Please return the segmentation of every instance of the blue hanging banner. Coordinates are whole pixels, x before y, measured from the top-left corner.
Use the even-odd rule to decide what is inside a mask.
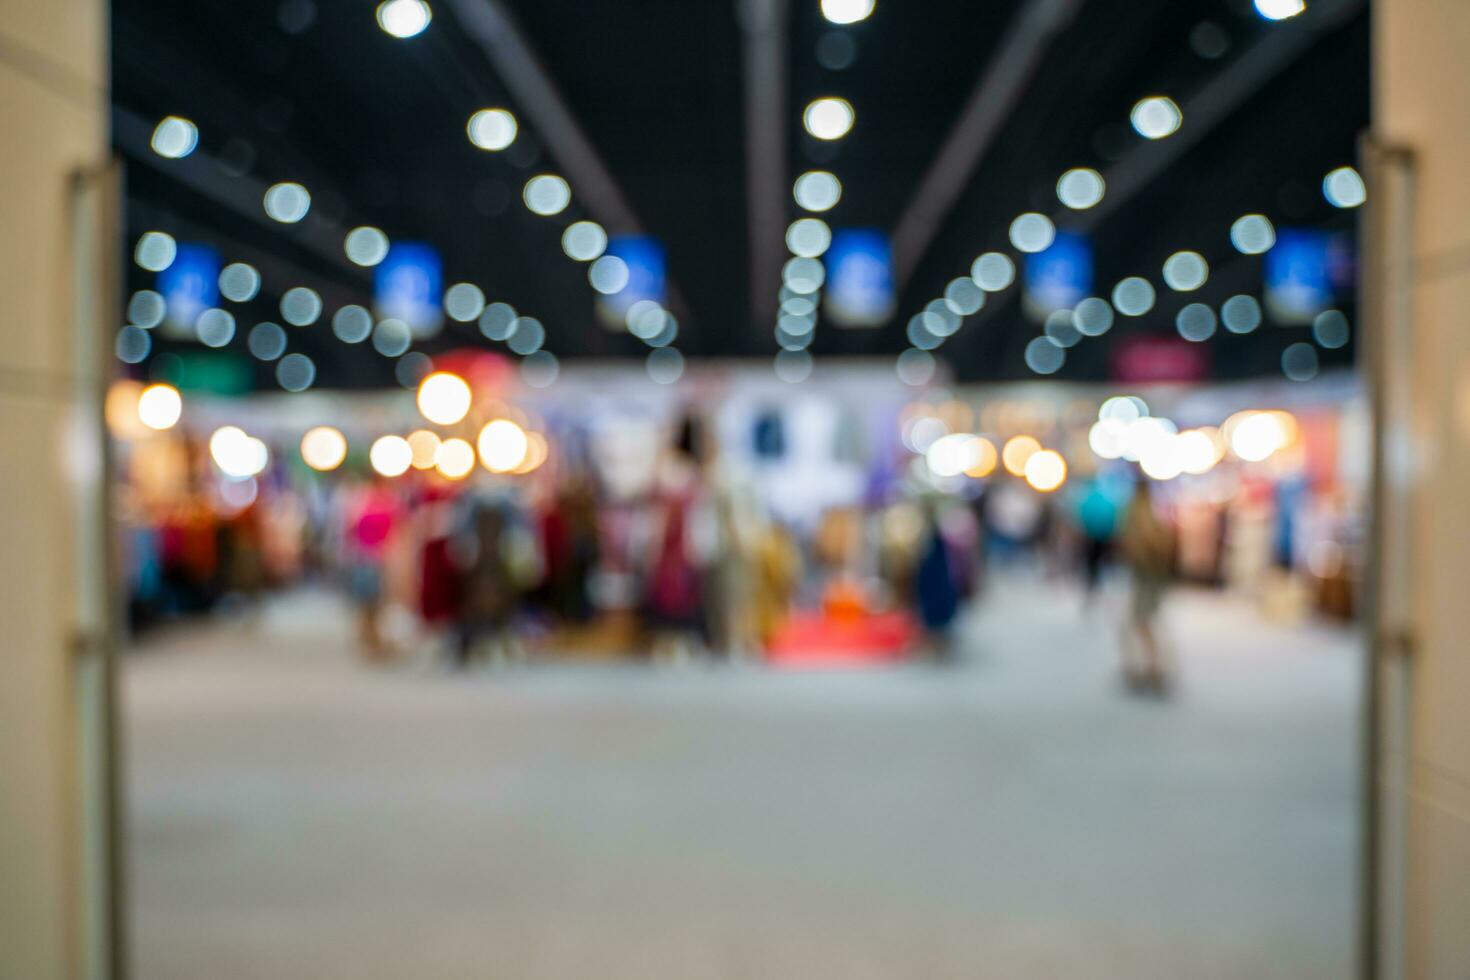
[[[1093,258],[1089,239],[1080,233],[1058,230],[1050,247],[1025,257],[1025,309],[1039,320],[1056,310],[1071,309],[1091,293],[1093,285]]]
[[[895,303],[891,249],[887,236],[877,229],[834,229],[830,245],[823,259],[826,271],[825,313],[836,326],[853,328],[869,328],[885,324],[892,315]]]
[[[165,300],[166,306],[162,332],[167,336],[176,339],[192,339],[196,337],[195,324],[201,312],[219,303],[218,278],[221,266],[219,254],[212,246],[196,243],[178,243],[175,259],[168,267],[157,274],[156,287]]]
[[[390,247],[386,257],[375,269],[375,312],[380,319],[398,319],[407,324],[415,338],[434,336],[443,326],[442,304],[443,280],[442,262],[436,250],[428,244],[412,242],[395,242]]]
[[[1315,316],[1333,305],[1337,287],[1352,288],[1351,246],[1342,235],[1317,230],[1278,228],[1276,243],[1265,256],[1264,277],[1264,300],[1271,318],[1280,325],[1303,325],[1311,323]]]
[[[660,240],[650,236],[614,236],[609,241],[604,255],[620,258],[627,267],[628,277],[626,286],[611,294],[599,294],[597,302],[598,313],[609,326],[615,329],[624,328],[627,311],[636,302],[645,300],[657,303],[661,306],[667,306],[667,277],[665,252]]]

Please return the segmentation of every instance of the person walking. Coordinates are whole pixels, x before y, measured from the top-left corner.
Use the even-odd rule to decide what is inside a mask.
[[[1176,546],[1174,529],[1157,514],[1152,497],[1151,482],[1146,479],[1139,483],[1125,513],[1118,542],[1122,554],[1132,573],[1133,589],[1130,613],[1123,650],[1123,667],[1125,680],[1132,689],[1162,694],[1168,689],[1168,672],[1156,628],[1157,615],[1173,575]]]

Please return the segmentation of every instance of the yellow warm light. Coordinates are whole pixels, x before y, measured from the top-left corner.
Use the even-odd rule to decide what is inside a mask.
[[[348,446],[345,436],[338,430],[330,426],[320,426],[307,431],[301,440],[300,449],[304,462],[313,469],[324,472],[333,470],[340,466],[346,457]]]
[[[179,421],[182,411],[182,399],[178,390],[171,385],[159,383],[150,385],[143,389],[138,398],[137,412],[139,420],[150,429],[161,431],[171,428]]]
[[[967,476],[977,479],[987,477],[995,470],[998,460],[998,454],[995,446],[990,440],[983,437],[977,437],[973,450],[976,457],[970,466],[964,471]]]
[[[439,447],[436,470],[441,476],[453,480],[459,480],[468,476],[473,470],[476,460],[475,450],[466,440],[459,438],[451,438],[442,442]]]
[[[1002,450],[1002,461],[1006,470],[1011,474],[1019,477],[1024,476],[1026,463],[1031,457],[1042,449],[1041,445],[1034,437],[1027,435],[1018,435],[1007,441]]]
[[[477,441],[477,448],[482,465],[491,472],[506,473],[513,471],[525,460],[529,447],[528,435],[519,425],[507,419],[494,419],[482,428]]]
[[[1067,465],[1063,457],[1055,450],[1039,450],[1029,456],[1024,466],[1024,475],[1027,482],[1032,488],[1040,492],[1050,492],[1056,490],[1065,482],[1067,475]]]
[[[1227,421],[1223,429],[1231,449],[1239,459],[1249,462],[1261,462],[1293,443],[1297,435],[1297,422],[1290,414],[1282,411],[1251,411],[1237,414]]]
[[[105,396],[104,413],[107,427],[117,439],[132,439],[148,435],[148,430],[140,419],[138,407],[143,387],[141,383],[126,379],[113,382]]]
[[[464,379],[450,372],[434,372],[425,377],[418,388],[417,403],[420,412],[429,421],[439,425],[453,425],[465,417],[472,404],[472,393],[469,385]]]
[[[436,465],[441,445],[441,441],[438,435],[428,430],[416,430],[407,437],[407,441],[411,449],[411,464],[415,469],[424,470],[431,469]]]
[[[1179,464],[1183,472],[1195,475],[1202,475],[1212,469],[1221,458],[1219,452],[1214,430],[1192,429],[1178,434],[1174,442],[1174,449],[1178,456]]]
[[[528,443],[525,457],[513,472],[518,475],[531,473],[543,465],[549,455],[549,446],[546,439],[541,433],[533,431],[527,434]]]
[[[407,440],[395,435],[387,435],[380,438],[373,443],[369,454],[370,464],[375,471],[384,477],[398,477],[408,470],[412,462],[413,452]]]

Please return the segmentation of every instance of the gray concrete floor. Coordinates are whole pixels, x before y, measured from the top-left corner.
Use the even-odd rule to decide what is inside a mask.
[[[698,666],[651,668],[566,664],[451,675],[425,666],[371,671],[353,660],[343,609],[325,596],[295,596],[272,605],[261,623],[182,628],[153,639],[129,658],[124,676],[136,975],[143,978],[788,978],[1331,978],[1351,976],[1357,674],[1352,634],[1337,629],[1270,627],[1237,600],[1179,592],[1164,614],[1183,656],[1180,689],[1165,703],[1124,697],[1116,681],[1112,612],[1080,613],[1074,592],[1013,583],[997,591],[965,627],[962,665],[806,674]]]

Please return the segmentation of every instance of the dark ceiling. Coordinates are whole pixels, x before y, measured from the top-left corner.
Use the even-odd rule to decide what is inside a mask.
[[[434,22],[416,39],[396,40],[377,28],[372,0],[114,0],[113,88],[117,142],[127,158],[128,233],[160,228],[259,266],[266,283],[259,298],[233,310],[242,327],[278,316],[275,303],[289,286],[308,284],[322,293],[328,313],[317,326],[292,332],[292,347],[314,357],[324,386],[392,385],[392,363],[365,346],[337,342],[325,322],[337,305],[368,300],[371,277],[319,245],[357,224],[379,225],[396,240],[429,240],[443,254],[446,282],[468,280],[547,324],[549,348],[561,358],[641,355],[643,343],[597,324],[585,268],[561,254],[560,231],[585,213],[578,201],[554,219],[534,216],[520,202],[520,187],[533,172],[563,170],[447,0],[434,0]],[[663,241],[682,325],[678,346],[688,356],[770,356],[776,349],[766,314],[751,311],[743,43],[735,2],[503,0],[646,231]],[[1189,100],[1262,51],[1272,31],[1308,31],[1302,24],[1265,22],[1242,0],[1083,0],[1073,21],[1053,39],[903,288],[892,323],[875,330],[818,327],[816,355],[901,352],[906,321],[986,249],[1008,250],[1006,226],[1022,210],[1056,213],[1055,179],[1070,166],[1129,166],[1157,148],[1127,128],[1128,110],[1143,94],[1168,93],[1189,111]],[[1318,189],[1323,173],[1356,160],[1356,139],[1368,122],[1368,14],[1363,6],[1342,0],[1314,0],[1348,10],[1250,84],[1229,86],[1226,108],[1184,153],[1120,202],[1093,228],[1098,289],[1132,273],[1154,278],[1166,255],[1185,247],[1209,258],[1213,277],[1194,298],[1217,305],[1231,294],[1261,290],[1261,259],[1234,254],[1226,234],[1235,216],[1261,210],[1278,224],[1352,230],[1354,214],[1329,207]],[[880,0],[871,19],[838,29],[821,18],[817,0],[790,0],[785,47],[789,58],[786,221],[798,216],[788,182],[810,166],[833,169],[844,181],[844,198],[826,217],[834,226],[895,227],[1024,0]],[[1022,350],[1039,328],[1023,316],[1013,288],[971,319],[941,350],[963,379],[1027,377]],[[1306,331],[1269,325],[1248,336],[1220,333],[1210,342],[1214,375],[1227,378],[1279,373],[1281,350]],[[1062,378],[1104,379],[1111,346],[1131,334],[1173,334],[1173,316],[1183,302],[1162,292],[1155,311],[1071,350]],[[200,126],[200,151],[186,161],[162,161],[127,135],[167,114],[185,115]],[[859,114],[855,131],[835,145],[816,143],[801,130],[801,107],[827,93],[850,99]],[[505,153],[485,153],[467,142],[464,124],[474,109],[504,104],[520,117],[522,137]],[[313,216],[301,226],[276,225],[259,217],[259,186],[286,179],[301,181],[313,193]],[[821,68],[816,48],[833,31],[856,41],[857,60],[842,71]],[[452,323],[425,350],[489,343],[471,326]],[[1192,40],[1207,22],[1226,49],[1201,54]],[[269,365],[250,364],[256,384],[274,386]],[[130,265],[128,288],[149,286],[152,276]],[[1324,364],[1351,359],[1350,347],[1322,353]],[[228,351],[248,362],[242,329]]]

